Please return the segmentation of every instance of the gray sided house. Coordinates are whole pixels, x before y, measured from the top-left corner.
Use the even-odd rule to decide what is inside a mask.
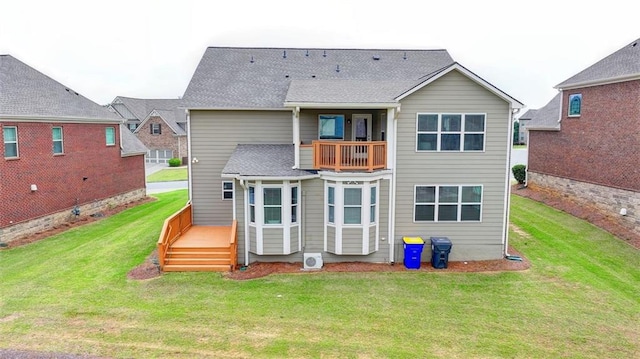
[[[187,155],[186,115],[184,109],[180,108],[182,99],[143,99],[118,96],[108,105],[112,110],[126,120],[126,124],[132,133],[149,148],[145,162],[154,163],[167,163],[169,159],[174,158],[186,159]]]
[[[507,248],[509,181],[509,152],[512,135],[512,112],[523,105],[453,60],[446,50],[287,49],[277,48],[210,48],[205,52],[183,97],[188,113],[190,196],[194,226],[226,226],[237,220],[237,254],[239,264],[270,261],[302,262],[306,255],[320,255],[325,262],[355,261],[388,262],[403,261],[403,236],[448,237],[453,245],[449,260],[479,260],[503,258]],[[430,248],[425,246],[423,260],[429,260]]]
[[[527,138],[527,128],[528,128],[532,118],[535,116],[538,110],[534,109],[529,109],[522,115],[518,119],[519,127],[518,140],[518,144],[522,144],[526,145],[528,141]]]

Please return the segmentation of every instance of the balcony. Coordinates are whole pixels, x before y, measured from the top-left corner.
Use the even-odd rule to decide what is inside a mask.
[[[313,151],[313,169],[321,169],[339,171],[372,171],[386,168],[386,141],[372,141],[368,142],[356,141],[313,141],[312,145]]]

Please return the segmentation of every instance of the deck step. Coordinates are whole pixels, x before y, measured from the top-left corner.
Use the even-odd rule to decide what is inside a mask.
[[[231,263],[230,258],[165,258],[165,265],[184,265],[182,264],[191,265],[201,265],[199,264],[206,265],[230,265]]]
[[[197,247],[173,246],[174,245],[170,246],[170,251],[177,253],[180,252],[221,252],[225,251],[229,252],[231,247],[227,246],[215,247]]]
[[[223,258],[228,260],[230,257],[230,250],[211,252],[195,251],[180,251],[176,252],[171,249],[167,252],[166,258],[207,258],[214,259]]]
[[[225,265],[219,264],[165,264],[163,268],[163,272],[190,272],[197,271],[220,272],[226,272],[231,270],[229,263]]]

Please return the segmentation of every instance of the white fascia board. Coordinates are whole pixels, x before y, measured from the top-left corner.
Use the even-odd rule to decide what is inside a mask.
[[[356,181],[374,181],[384,179],[390,180],[392,175],[392,170],[381,170],[383,171],[371,172],[373,173],[365,172],[341,172],[323,171],[319,171],[318,174],[321,179],[326,180],[342,182],[351,180]]]
[[[615,77],[603,79],[586,81],[575,83],[565,86],[561,86],[561,84],[556,85],[554,88],[560,90],[569,90],[587,87],[591,87],[595,86],[612,84],[617,83],[638,80],[640,80],[640,74],[632,74],[630,75],[626,75]]]
[[[303,176],[280,176],[282,177],[274,176],[244,176],[236,174],[228,174],[222,173],[221,177],[225,179],[233,179],[249,181],[294,181],[312,179],[321,177],[317,174],[311,174]]]
[[[224,107],[178,107],[191,111],[275,111],[288,112],[292,110],[289,108],[236,108],[228,107],[230,108]]]
[[[102,119],[75,117],[64,116],[56,117],[36,115],[4,115],[0,114],[0,121],[23,122],[45,122],[68,123],[97,124],[116,124],[125,123],[127,119]]]
[[[410,95],[428,85],[452,71],[456,70],[460,72],[464,75],[504,100],[509,103],[513,109],[520,109],[526,106],[525,105],[507,94],[490,83],[480,77],[463,66],[456,62],[445,69],[406,92],[397,97],[396,100],[400,101]]]
[[[302,109],[304,108],[333,109],[360,109],[364,108],[371,109],[385,109],[398,106],[398,102],[378,103],[326,103],[304,102],[285,102],[283,106],[290,108],[294,108],[298,107]]]
[[[541,127],[529,127],[525,130],[528,131],[558,131],[562,130],[558,127],[545,127],[539,126]]]

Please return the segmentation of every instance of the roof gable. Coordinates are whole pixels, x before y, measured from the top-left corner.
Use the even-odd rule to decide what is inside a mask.
[[[182,99],[146,99],[117,96],[111,104],[124,118],[131,119],[143,120],[154,110],[175,110],[182,105]],[[176,118],[176,121],[181,122],[186,122],[186,113],[184,118]]]
[[[457,71],[486,89],[510,104],[512,108],[520,108],[524,107],[524,104],[512,97],[477,75],[456,62],[428,76],[420,83],[405,92],[395,99],[399,101],[430,84],[452,71]]]
[[[0,117],[23,118],[31,120],[41,119],[63,121],[80,121],[84,122],[95,121],[121,122],[120,117],[106,108],[94,102],[62,84],[9,55],[0,55]]]
[[[640,39],[637,39],[615,52],[592,65],[566,80],[556,86],[557,89],[565,89],[598,85],[608,83],[632,80],[640,78]]]
[[[560,130],[560,110],[562,93],[559,93],[543,107],[535,111],[528,124],[526,129],[533,130]]]
[[[153,110],[149,113],[135,130],[133,133],[138,133],[142,127],[146,124],[151,117],[158,117],[162,119],[171,129],[175,135],[182,136],[186,136],[186,131],[180,126],[176,120],[176,118],[181,116],[185,110],[175,109],[173,110]],[[180,122],[186,125],[186,122],[182,121]]]

